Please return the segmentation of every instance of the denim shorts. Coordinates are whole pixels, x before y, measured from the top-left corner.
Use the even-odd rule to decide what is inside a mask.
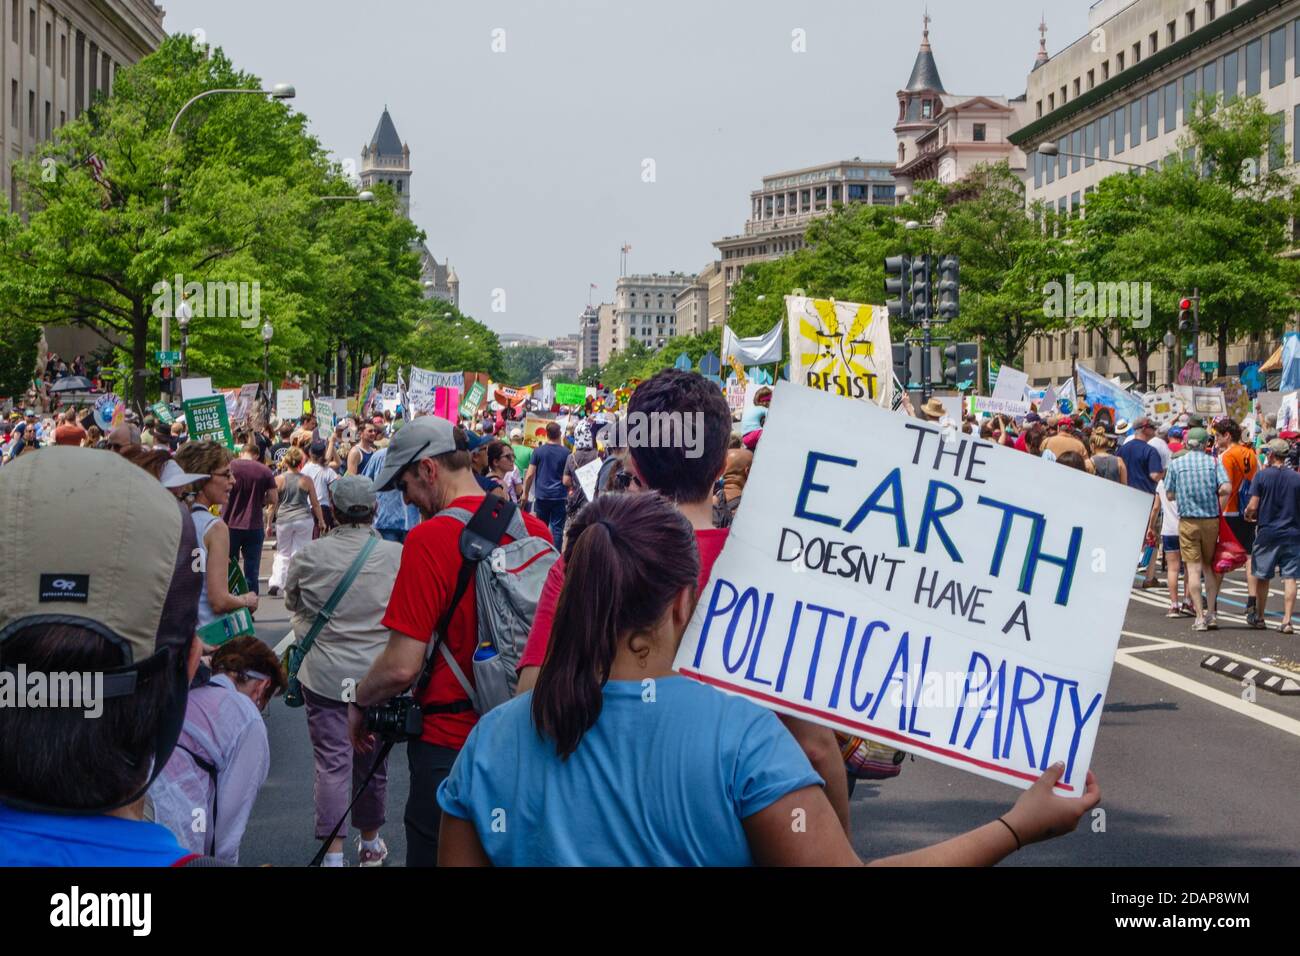
[[[1180,550],[1180,542],[1178,534],[1172,535],[1162,535],[1162,550],[1165,552],[1176,552]]]
[[[1279,571],[1284,579],[1300,579],[1300,547],[1293,541],[1265,542],[1261,543],[1257,540],[1252,556],[1252,577],[1267,580],[1273,578]]]

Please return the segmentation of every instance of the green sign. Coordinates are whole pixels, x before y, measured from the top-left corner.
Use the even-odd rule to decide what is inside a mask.
[[[162,402],[158,402],[150,406],[155,416],[162,424],[170,426],[174,422],[174,418],[167,404]]]
[[[224,395],[218,394],[201,398],[186,400],[183,404],[187,425],[189,440],[194,441],[212,440],[225,444],[230,450],[235,448]]]
[[[156,359],[160,366],[167,367],[181,365],[180,351],[156,351]]]
[[[556,402],[562,405],[584,405],[586,398],[586,386],[566,383],[555,383],[555,396]]]
[[[1202,371],[1206,376],[1212,377],[1217,375],[1218,365],[1217,361],[1211,362],[1200,362],[1199,364]]]
[[[475,381],[469,391],[459,410],[460,415],[464,417],[472,417],[476,412],[486,393],[486,386],[480,381]]]

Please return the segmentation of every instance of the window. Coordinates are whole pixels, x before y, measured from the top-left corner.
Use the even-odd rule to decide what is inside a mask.
[[[111,89],[112,77],[111,71],[112,63],[111,58],[107,53],[103,53],[101,57],[101,72],[100,91],[106,96],[110,93]]]
[[[1176,40],[1176,21],[1170,21],[1167,25],[1167,29],[1166,33],[1167,37],[1166,44],[1171,46]]]
[[[1217,96],[1219,90],[1217,76],[1217,65],[1214,61],[1203,67],[1201,74],[1202,77],[1201,88],[1204,94],[1212,97]],[[1213,112],[1213,106],[1210,111]]]
[[[1216,17],[1216,7],[1215,0],[1206,0],[1205,7],[1205,22],[1208,23],[1213,21]]]
[[[62,78],[67,79],[67,65],[68,61],[67,50],[67,35],[60,33],[60,74]]]
[[[1225,104],[1236,98],[1239,90],[1239,65],[1240,57],[1238,51],[1233,51],[1225,55],[1223,62],[1223,93]]]
[[[1071,172],[1078,172],[1082,167],[1082,160],[1083,134],[1082,130],[1074,130],[1071,136],[1071,146],[1070,151],[1074,154],[1071,158]]]
[[[1054,348],[1055,340],[1054,336],[1048,336],[1047,341],[1047,361],[1050,362],[1054,360]],[[1066,202],[1063,198],[1062,203]]]
[[[1293,135],[1293,152],[1292,156],[1293,162],[1300,162],[1300,136]],[[1293,131],[1300,129],[1300,104],[1294,108],[1293,121]]]
[[[1085,167],[1090,167],[1095,164],[1096,134],[1097,124],[1094,122],[1085,127],[1084,134],[1084,152],[1086,156],[1085,163]]]
[[[1048,106],[1049,112],[1055,110],[1055,93],[1048,95]]]
[[[1131,50],[1132,54],[1132,63],[1136,66],[1141,60],[1141,42],[1133,43]]]
[[[99,49],[97,43],[91,42],[89,45],[89,63],[88,68],[90,88],[89,91],[89,100],[92,104],[99,90],[97,65],[99,61]]]
[[[1286,55],[1286,38],[1284,28],[1278,28],[1269,34],[1269,56],[1270,88],[1278,87],[1284,81],[1284,67]]]
[[[1273,172],[1286,164],[1285,140],[1285,115],[1283,111],[1271,115],[1271,134],[1268,158],[1268,169]]]
[[[1294,76],[1300,77],[1300,18],[1294,22],[1294,39],[1293,72]]]
[[[1191,10],[1186,13],[1186,34],[1192,33],[1196,28],[1195,10]]]
[[[51,66],[53,62],[52,24],[47,22],[45,25],[44,35],[45,61],[45,66]]]
[[[1041,99],[1036,101],[1036,118],[1041,118],[1043,114],[1043,102]]]
[[[1165,133],[1170,133],[1175,130],[1177,117],[1177,81],[1168,83],[1164,89],[1164,124],[1163,128]]]
[[[1247,96],[1257,95],[1261,92],[1262,50],[1262,42],[1259,38],[1245,45],[1245,69],[1246,73],[1245,92]]]
[[[1059,92],[1059,97],[1061,105],[1064,106],[1067,101],[1067,90],[1066,86],[1061,86]]]
[[[1095,71],[1091,69],[1087,71],[1087,89],[1092,90],[1095,85]]]
[[[1119,51],[1116,55],[1116,68],[1117,72],[1122,72],[1125,68],[1125,54]]]
[[[1153,55],[1157,52],[1158,46],[1158,32],[1153,31],[1149,36],[1148,41],[1148,55]]]
[[[18,0],[11,0],[11,26],[10,33],[12,41],[16,44],[18,43],[20,23],[19,22],[19,4]]]
[[[1081,93],[1081,79],[1076,77],[1073,82],[1073,94],[1076,99]]]
[[[34,91],[29,90],[27,107],[28,123],[28,134],[33,140],[36,136],[36,95]]]
[[[1035,190],[1041,189],[1043,185],[1043,172],[1042,161],[1043,157],[1036,151],[1031,154],[1030,162],[1032,167],[1034,178],[1034,186]]]
[[[921,117],[927,119],[932,118],[932,101],[928,99],[922,100]]]
[[[1130,138],[1130,144],[1134,149],[1142,143],[1142,100],[1138,99],[1129,104],[1130,122],[1129,128]]]
[[[1102,62],[1102,75],[1103,81],[1108,80],[1110,76],[1110,65],[1109,60]]]
[[[1056,175],[1056,162],[1049,157],[1042,156],[1036,153],[1034,154],[1040,156],[1040,166],[1045,167],[1046,184],[1051,184],[1055,181]]]
[[[1081,208],[1081,195],[1079,191],[1074,191],[1071,196],[1072,215],[1077,216]]]
[[[1111,135],[1111,122],[1112,118],[1111,114],[1106,114],[1099,119],[1098,124],[1099,133],[1098,137],[1100,158],[1104,160],[1109,158]]]
[[[980,123],[973,124],[973,140],[976,142],[986,142],[986,124]]]
[[[1036,337],[1035,342],[1035,362],[1042,362],[1042,341],[1041,337]]]
[[[34,57],[37,55],[37,19],[35,9],[29,10],[29,31],[28,29],[29,41],[28,49],[30,55]]]
[[[1118,155],[1123,153],[1125,149],[1126,127],[1126,107],[1121,106],[1115,111],[1113,125],[1115,141],[1115,154]]]
[[[1182,125],[1186,126],[1193,117],[1197,93],[1196,73],[1192,72],[1185,75],[1182,79],[1183,107]]]
[[[1159,134],[1159,119],[1160,97],[1158,92],[1151,92],[1146,99],[1147,123],[1146,137],[1148,141],[1154,140]]]
[[[50,101],[46,100],[44,104],[44,138],[48,140],[51,136],[52,132],[52,107]]]
[[[17,80],[11,80],[10,115],[11,125],[16,129],[18,126],[18,110],[19,106],[18,95],[18,84]]]
[[[66,125],[66,111],[60,109],[59,118],[59,124],[60,128]]]
[[[1069,151],[1069,141],[1068,137],[1062,137],[1058,142],[1058,148],[1060,155],[1058,156],[1057,173],[1058,177],[1063,179],[1068,175],[1069,169],[1068,170],[1069,157],[1064,154]]]
[[[893,205],[895,201],[895,185],[872,185],[872,200],[874,204],[884,204]]]

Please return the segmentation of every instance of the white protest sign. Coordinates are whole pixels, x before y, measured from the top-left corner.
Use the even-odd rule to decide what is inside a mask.
[[[181,380],[181,388],[182,402],[192,399],[207,397],[215,394],[210,377],[195,377]]]
[[[888,311],[884,306],[793,296],[786,296],[790,346],[789,376],[792,381],[836,395],[873,402],[887,408],[892,406],[894,382]]]
[[[729,407],[733,413],[742,411],[745,407],[746,403],[746,394],[747,388],[746,384],[736,383],[728,383],[726,387],[726,397]]]
[[[587,501],[593,501],[596,496],[596,483],[604,461],[598,457],[587,464],[575,470],[575,474],[586,497]]]
[[[960,434],[945,443],[935,425],[781,381],[746,488],[746,496],[679,648],[675,670],[775,710],[889,744],[989,778],[1025,788],[1056,760],[1067,766],[1058,788],[1073,795],[1082,794],[1129,595],[1133,555],[1139,551],[1151,496]]]
[[[993,398],[1010,400],[1019,402],[1023,400],[1028,381],[1027,373],[1004,364],[1000,368],[995,386],[992,394]]]
[[[282,421],[295,420],[301,417],[303,413],[303,392],[301,388],[283,388],[276,391],[276,416]]]
[[[1028,402],[1021,400],[1012,400],[993,397],[974,396],[972,400],[975,412],[1014,417],[1022,417],[1028,414],[1030,406]]]
[[[1200,416],[1209,415],[1227,415],[1227,407],[1222,388],[1215,387],[1201,387],[1186,385],[1176,385],[1173,390],[1175,394],[1181,401],[1188,413]]]

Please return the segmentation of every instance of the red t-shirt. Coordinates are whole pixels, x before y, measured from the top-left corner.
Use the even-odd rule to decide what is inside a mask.
[[[273,472],[263,464],[250,459],[238,458],[229,463],[234,481],[222,516],[229,528],[239,530],[255,530],[262,528],[262,509],[268,491],[274,487],[275,479]]]
[[[537,610],[527,643],[518,665],[519,670],[525,667],[540,667],[544,660],[550,637],[559,596],[563,586],[564,570],[563,557],[556,561],[548,575],[539,599]],[[695,532],[700,559],[700,572],[698,580],[698,592],[703,593],[713,566],[725,543],[729,529],[697,529]]]
[[[435,517],[421,522],[406,535],[400,565],[382,626],[427,644],[453,595],[462,562],[458,541],[464,525],[452,517]],[[472,580],[449,622],[446,643],[465,675],[472,675],[472,658],[477,646],[477,621],[475,588]],[[460,750],[479,717],[472,709],[459,712],[425,715],[421,739],[431,745]],[[466,700],[466,694],[445,662],[434,665],[429,686],[420,701],[421,705],[444,705]],[[534,516],[520,512],[530,535],[551,541],[550,528]],[[483,500],[483,495],[456,498],[449,506],[475,513]],[[504,534],[499,543],[506,544],[514,539]]]

